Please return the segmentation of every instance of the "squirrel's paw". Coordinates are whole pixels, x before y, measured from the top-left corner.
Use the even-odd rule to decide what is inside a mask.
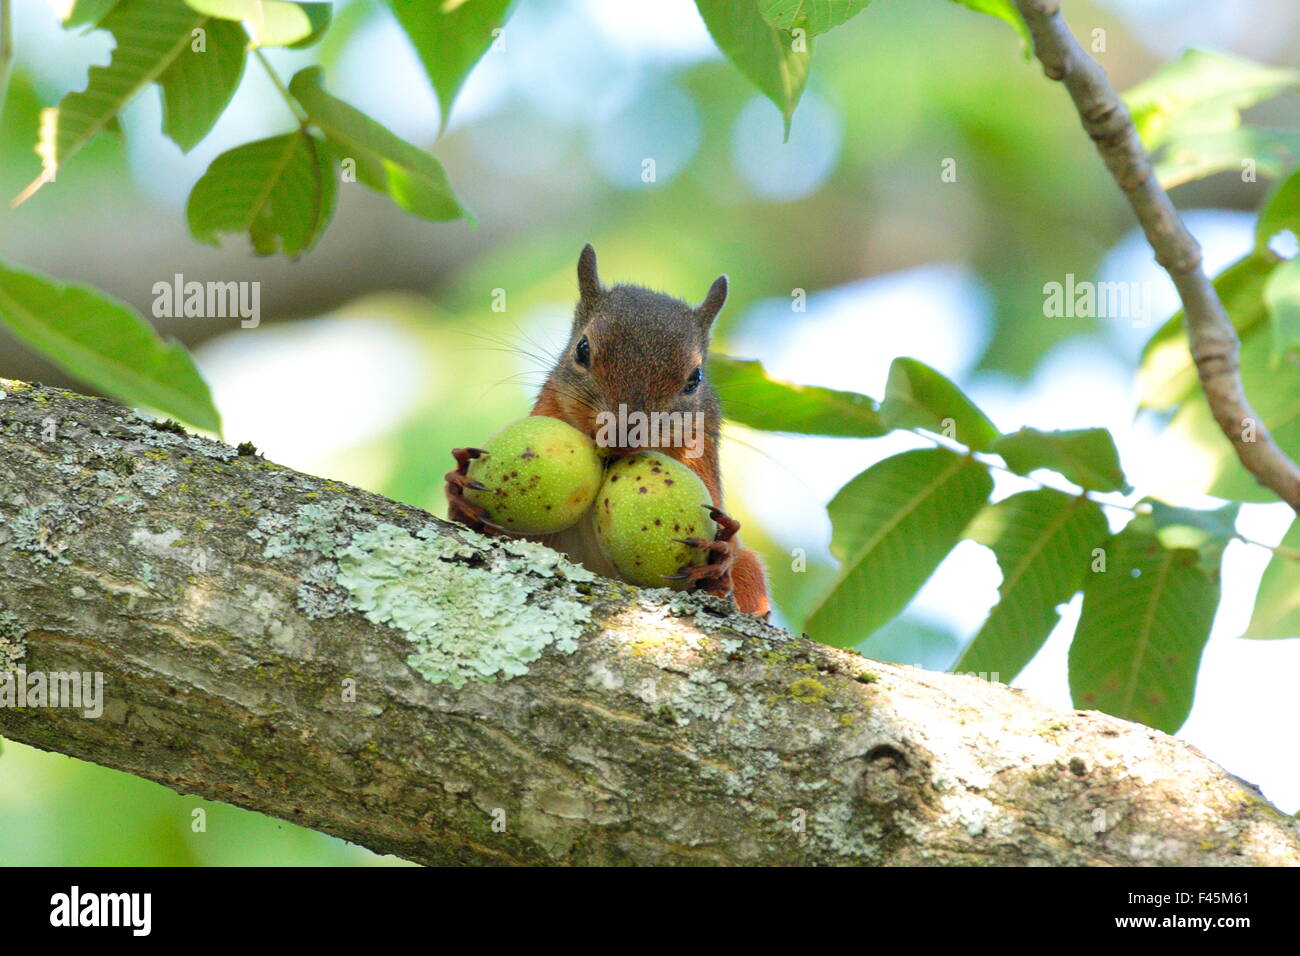
[[[484,454],[483,449],[473,448],[458,448],[451,451],[458,464],[456,468],[445,475],[445,490],[448,503],[448,518],[481,532],[504,531],[501,527],[488,520],[486,509],[467,500],[464,496],[464,489],[487,490],[482,484],[468,477],[467,472],[470,461]]]
[[[672,539],[691,546],[709,551],[709,559],[705,564],[680,568],[678,574],[669,577],[678,580],[686,579],[695,582],[696,587],[721,598],[735,600],[731,573],[741,551],[740,545],[735,536],[741,524],[714,506],[706,505],[718,528],[715,538],[711,540],[699,538]]]

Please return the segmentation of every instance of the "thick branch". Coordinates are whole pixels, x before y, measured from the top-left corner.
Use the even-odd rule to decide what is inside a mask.
[[[98,671],[104,678],[103,714],[94,720],[69,707],[0,706],[0,734],[127,771],[179,790],[257,810],[425,863],[1076,864],[1300,864],[1299,826],[1189,746],[1156,731],[1092,712],[1058,712],[997,683],[875,663],[738,616],[716,600],[645,591],[595,578],[538,546],[477,536],[387,499],[277,467],[249,453],[148,423],[110,402],[0,380],[0,607],[0,662],[20,660],[28,675]]]
[[[1159,185],[1128,110],[1098,63],[1080,47],[1060,14],[1060,0],[1014,0],[1032,35],[1035,52],[1049,78],[1064,82],[1084,125],[1111,173],[1132,206],[1156,258],[1171,277],[1184,307],[1190,348],[1211,413],[1243,464],[1260,482],[1300,513],[1300,469],[1281,449],[1250,404],[1243,387],[1239,367],[1240,339],[1217,293],[1203,269],[1199,244],[1184,226],[1165,190]]]

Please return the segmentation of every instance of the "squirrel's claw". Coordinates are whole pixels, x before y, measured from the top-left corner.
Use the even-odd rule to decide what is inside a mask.
[[[666,576],[669,580],[690,580],[698,587],[718,597],[734,599],[731,571],[741,550],[735,536],[740,527],[740,523],[715,506],[704,505],[719,528],[713,540],[699,538],[671,539],[709,552],[709,561],[700,565],[688,565],[679,569],[677,574]]]
[[[467,471],[470,462],[486,453],[481,448],[459,448],[451,450],[458,466],[443,477],[446,483],[445,491],[448,502],[448,520],[456,521],[480,532],[490,530],[501,532],[507,530],[488,520],[486,509],[467,500],[463,493],[465,489],[484,491],[488,489],[478,481],[468,478]]]

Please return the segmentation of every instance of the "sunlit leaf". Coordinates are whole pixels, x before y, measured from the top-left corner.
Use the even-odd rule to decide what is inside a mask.
[[[1155,165],[1156,176],[1161,186],[1167,190],[1188,182],[1226,171],[1242,173],[1249,167],[1259,176],[1276,179],[1300,161],[1300,131],[1244,126],[1230,131],[1195,134],[1177,138],[1166,145]]]
[[[721,397],[725,416],[731,421],[760,430],[847,437],[875,437],[885,434],[890,430],[881,419],[876,401],[864,395],[814,386],[798,385],[771,378],[764,369],[761,362],[714,355],[709,359],[708,378]]]
[[[1300,519],[1295,519],[1265,570],[1259,589],[1250,623],[1243,637],[1254,639],[1280,639],[1300,637]]]
[[[459,2],[444,0],[388,0],[388,4],[413,45],[438,96],[441,127],[445,128],[457,95],[471,71],[499,34],[510,14],[513,0],[466,0]]]
[[[1055,471],[1081,487],[1102,492],[1127,491],[1129,487],[1121,467],[1117,449],[1109,430],[1101,428],[1055,431],[1043,431],[1026,427],[996,440],[990,450],[1001,456],[1012,471],[1025,476],[1042,467]]]
[[[953,383],[937,371],[914,359],[901,357],[892,362],[880,411],[885,422],[893,428],[922,428],[951,437],[976,450],[989,450],[1000,434],[988,417]]]
[[[1003,21],[1010,25],[1021,38],[1026,58],[1032,57],[1032,41],[1026,24],[1011,0],[954,0],[954,1],[975,11],[987,14]]]
[[[368,116],[325,91],[322,86],[323,76],[319,67],[310,67],[297,73],[289,84],[289,91],[305,110],[311,122],[322,130],[343,162],[354,161],[357,179],[374,189],[389,196],[398,206],[416,215],[433,220],[449,220],[463,217],[467,214],[456,198],[443,168],[432,155],[397,136]]]
[[[326,145],[306,132],[299,131],[239,146],[218,156],[192,190],[186,210],[191,231],[197,240],[217,245],[220,233],[247,233],[257,255],[266,255],[281,251],[293,257],[312,249],[332,215],[337,192],[336,174]]]
[[[288,46],[299,48],[309,46],[321,38],[331,21],[333,5],[329,2],[297,2],[293,0],[183,0],[187,5],[200,12],[216,18],[245,23],[254,44],[267,47]]]
[[[1172,506],[1158,500],[1147,498],[1142,502],[1151,508],[1151,517],[1156,535],[1167,548],[1191,548],[1202,552],[1216,560],[1218,555],[1234,536],[1237,516],[1240,510],[1240,504],[1230,503],[1216,509],[1196,509]]]
[[[72,28],[84,25],[96,25],[120,0],[74,0],[64,16],[62,23],[65,28]]]
[[[787,31],[797,28],[805,29],[809,35],[818,35],[843,24],[863,10],[872,0],[758,0],[758,7],[764,19],[774,28]]]
[[[878,462],[842,487],[828,507],[833,527],[832,550],[841,563],[838,579],[806,621],[806,631],[817,640],[840,647],[857,644],[902,610],[960,539],[964,528],[989,498],[993,481],[986,468],[970,458],[938,447],[908,452]]]
[[[1219,600],[1220,588],[1217,564],[1207,569],[1196,549],[1167,549],[1155,534],[1152,521],[1138,517],[1106,546],[1107,563],[1105,572],[1090,572],[1086,579],[1081,617],[1069,654],[1069,681],[1075,707],[1099,710],[1173,734],[1190,713],[1200,659]]]
[[[967,535],[992,549],[1002,572],[998,603],[991,609],[989,617],[953,667],[955,671],[997,674],[997,679],[1008,683],[1032,660],[1060,619],[1057,607],[1071,598],[1081,587],[1093,557],[1093,550],[1108,536],[1108,526],[1099,504],[1047,488],[1015,494],[985,509],[970,526]]]
[[[1272,358],[1275,364],[1283,361],[1300,350],[1300,256],[1281,263],[1271,274],[1264,288],[1264,300],[1268,309],[1272,334]]]
[[[150,408],[194,426],[219,433],[221,425],[208,388],[182,344],[162,341],[151,327],[125,305],[87,287],[61,284],[43,276],[0,265],[0,321],[20,340],[72,375],[97,389],[132,404]]]
[[[1296,170],[1273,191],[1261,211],[1256,230],[1256,249],[1264,249],[1277,234],[1284,231],[1290,231],[1295,237],[1300,238],[1300,170]]]
[[[1189,49],[1178,59],[1163,67],[1150,77],[1127,92],[1124,96],[1144,145],[1152,151],[1173,138],[1235,130],[1240,124],[1242,110],[1300,85],[1300,71],[1266,66],[1233,56]]]
[[[785,137],[789,136],[791,119],[806,84],[813,46],[813,36],[794,36],[789,31],[775,29],[764,20],[754,0],[695,0],[698,9],[717,46],[752,83],[779,108],[784,119]]]

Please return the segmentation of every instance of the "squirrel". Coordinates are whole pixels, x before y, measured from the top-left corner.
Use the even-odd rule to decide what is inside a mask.
[[[727,276],[715,280],[702,303],[694,308],[679,299],[635,285],[619,284],[607,289],[598,276],[595,250],[587,243],[576,265],[580,295],[567,344],[548,374],[530,414],[558,418],[597,441],[600,415],[675,413],[691,423],[703,422],[702,441],[652,445],[648,442],[671,436],[651,430],[644,445],[607,448],[612,455],[626,455],[650,447],[683,463],[700,477],[712,498],[710,513],[719,528],[713,540],[687,539],[687,543],[710,551],[708,563],[683,569],[678,576],[715,595],[732,598],[740,611],[765,617],[770,611],[764,571],[758,555],[742,547],[736,533],[741,525],[724,512],[718,449],[722,414],[719,399],[704,374],[712,323],[728,298]],[[450,518],[482,532],[502,532],[488,520],[486,510],[463,497],[463,489],[476,486],[467,475],[469,462],[483,453],[479,448],[458,448],[451,451],[458,465],[445,476]],[[595,572],[615,579],[620,575],[600,550],[590,514],[566,531],[535,538]]]

